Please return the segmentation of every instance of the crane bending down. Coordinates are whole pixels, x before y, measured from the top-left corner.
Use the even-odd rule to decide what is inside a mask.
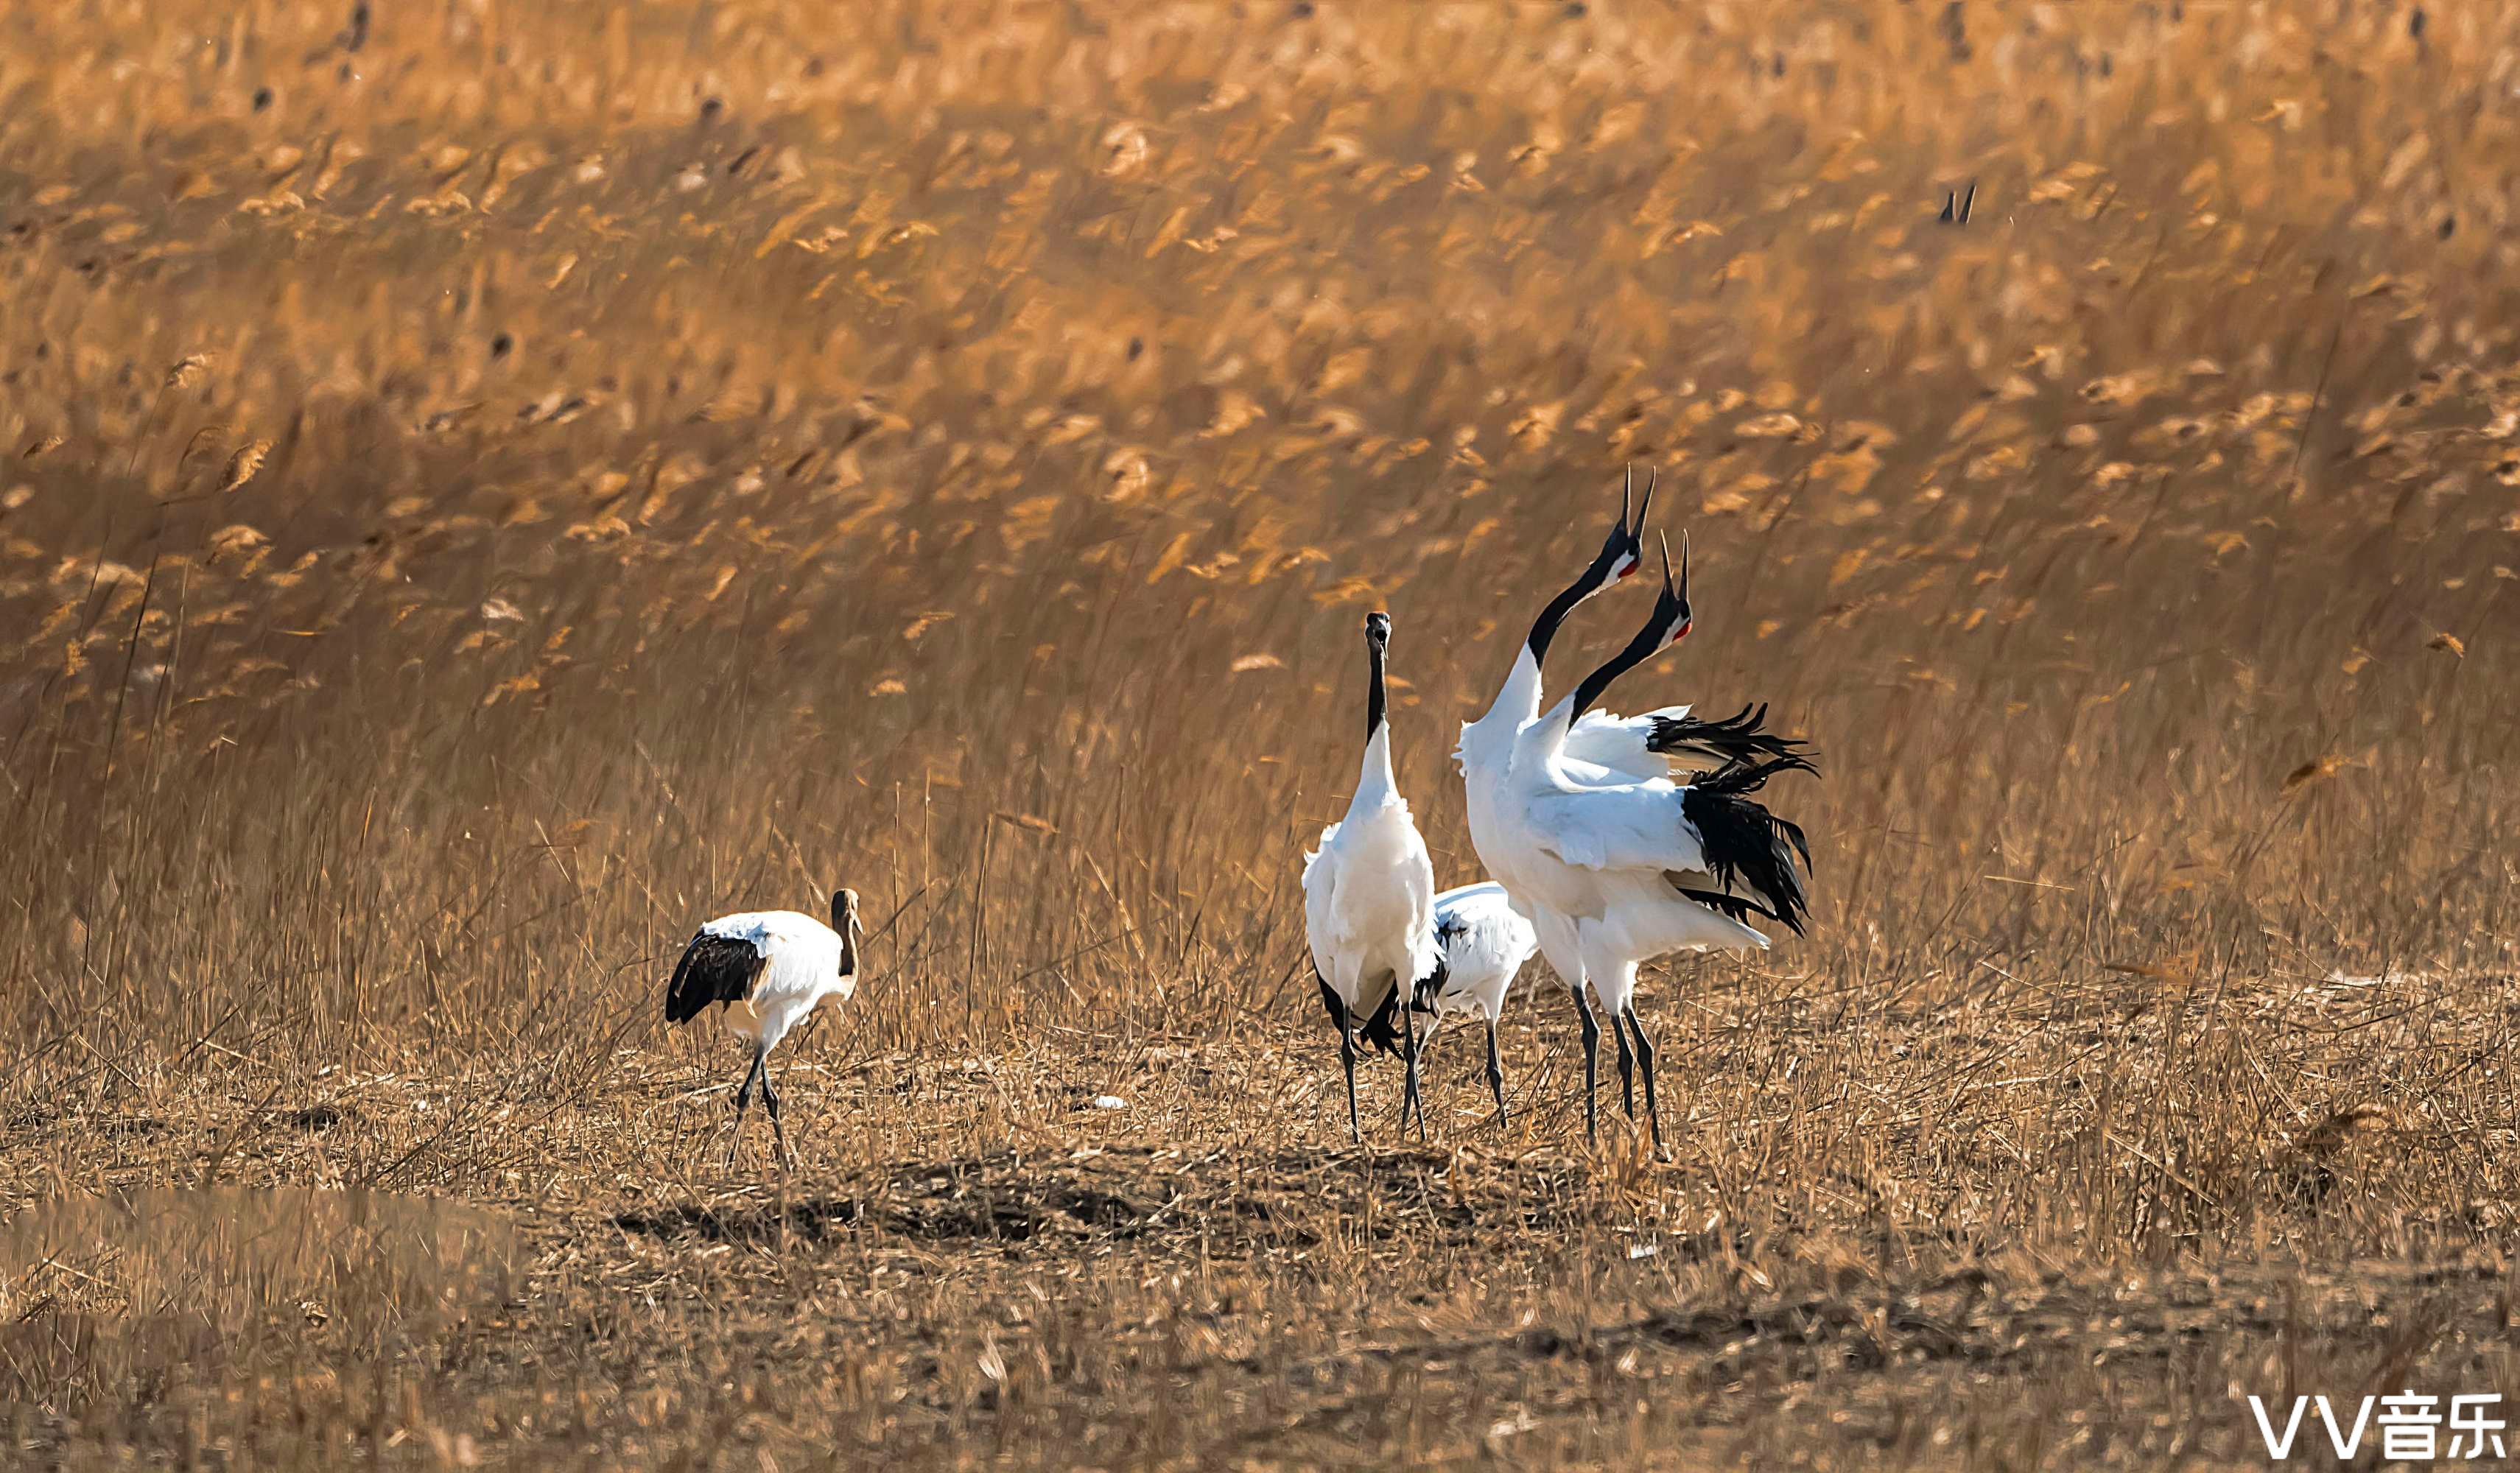
[[[708,921],[699,928],[679,962],[667,989],[664,1016],[673,1024],[688,1022],[712,1004],[719,1004],[728,1030],[752,1044],[751,1064],[737,1094],[735,1132],[728,1148],[728,1165],[733,1165],[751,1090],[757,1080],[782,1159],[793,1160],[784,1137],[780,1101],[765,1067],[769,1051],[826,997],[846,1001],[856,989],[861,932],[858,893],[843,887],[832,895],[831,926],[793,910],[739,913]]]
[[[1685,788],[1660,776],[1620,781],[1567,749],[1578,716],[1621,675],[1682,640],[1690,629],[1685,544],[1681,584],[1674,588],[1666,553],[1663,591],[1650,617],[1631,643],[1518,736],[1501,807],[1516,870],[1508,882],[1534,921],[1541,949],[1574,993],[1586,1049],[1588,1137],[1593,1134],[1598,1028],[1584,995],[1588,984],[1617,1028],[1623,1090],[1633,1115],[1630,1036],[1634,1037],[1655,1145],[1660,1145],[1653,1050],[1632,1004],[1639,963],[1673,951],[1768,948],[1769,938],[1746,922],[1755,915],[1801,933],[1808,910],[1803,875],[1811,861],[1804,833],[1748,797],[1778,772],[1816,769],[1789,743],[1766,753],[1741,753]]]
[[[1390,630],[1388,614],[1376,611],[1364,621],[1369,669],[1367,739],[1357,786],[1343,820],[1323,829],[1318,850],[1305,855],[1303,873],[1308,943],[1321,982],[1324,1004],[1339,1030],[1352,1138],[1361,1141],[1355,1084],[1356,1035],[1361,1028],[1369,1043],[1393,1052],[1395,1013],[1406,1069],[1403,1122],[1418,1099],[1418,1066],[1414,1006],[1400,1005],[1438,970],[1432,864],[1393,776],[1383,672]]]
[[[1496,1027],[1506,998],[1518,973],[1536,948],[1537,940],[1531,922],[1513,910],[1504,886],[1492,880],[1456,887],[1434,897],[1435,934],[1442,955],[1438,973],[1418,983],[1418,1007],[1437,1014],[1418,1049],[1423,1060],[1446,1020],[1452,1013],[1479,1012],[1486,1023],[1486,1078],[1496,1103],[1499,1127],[1508,1122]],[[1422,1125],[1422,1096],[1418,1106]]]

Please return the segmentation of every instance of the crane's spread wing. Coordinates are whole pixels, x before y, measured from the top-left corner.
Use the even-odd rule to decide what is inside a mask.
[[[1663,781],[1547,794],[1533,803],[1530,817],[1541,845],[1568,866],[1598,870],[1657,871],[1681,894],[1739,920],[1751,911],[1778,919],[1800,933],[1807,907],[1802,875],[1810,864],[1807,840],[1799,827],[1747,797],[1776,773],[1810,769],[1798,753],[1767,761],[1739,759],[1685,789]]]
[[[696,935],[677,966],[667,991],[665,1012],[669,1022],[682,1023],[696,1016],[712,1004],[748,1001],[767,964],[767,954],[751,940],[715,934],[705,930]]]

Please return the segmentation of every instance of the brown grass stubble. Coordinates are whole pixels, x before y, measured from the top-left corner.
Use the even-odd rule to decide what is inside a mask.
[[[400,1329],[303,1310],[323,1295],[399,1303],[397,1256],[124,1258],[12,1277],[11,1433],[28,1454],[84,1467],[119,1445],[263,1466],[535,1456],[671,1466],[876,1447],[921,1462],[1512,1456],[1940,1462],[2247,1455],[2238,1390],[2508,1387],[2509,621],[2516,452],[2503,19],[2369,12],[1886,7],[1731,14],[870,11],[479,8],[382,20],[355,53],[313,9],[19,12],[3,174],[5,748],[8,1202],[167,1187],[303,1228],[263,1186],[353,1186],[500,1207],[530,1250],[524,1289],[460,1294]],[[1445,754],[1537,602],[1583,556],[1623,460],[1654,464],[1700,556],[1701,632],[1622,698],[1766,699],[1828,770],[1776,793],[1820,850],[1815,934],[1761,961],[1681,962],[1649,981],[1679,1138],[1671,1165],[1580,1153],[1563,1004],[1539,984],[1509,1029],[1517,1130],[1483,1129],[1463,1051],[1437,1064],[1446,1128],[1432,1152],[1333,1147],[1292,889],[1296,850],[1344,799],[1359,606],[1394,612],[1403,777],[1448,880],[1474,872]],[[889,919],[869,987],[794,1049],[805,1169],[776,1189],[715,1172],[727,1052],[658,1031],[653,987],[694,918],[736,904],[793,904],[844,879]],[[152,1285],[221,1282],[199,1357],[144,1357]],[[1941,187],[1982,181],[1967,230],[1931,222]],[[1640,608],[1589,608],[1572,643],[1599,650]]]

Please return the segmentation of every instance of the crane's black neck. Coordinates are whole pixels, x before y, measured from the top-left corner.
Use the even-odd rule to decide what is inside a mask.
[[[1368,644],[1370,676],[1369,683],[1367,738],[1369,742],[1382,730],[1386,719],[1385,667],[1385,649],[1382,643],[1369,638]]]
[[[1526,643],[1537,664],[1543,662],[1557,630],[1583,601],[1599,588],[1609,569],[1598,559],[1546,605],[1531,628]]]
[[[1585,677],[1578,687],[1567,709],[1570,727],[1619,677],[1658,652],[1666,624],[1658,608],[1657,616],[1615,655]]]

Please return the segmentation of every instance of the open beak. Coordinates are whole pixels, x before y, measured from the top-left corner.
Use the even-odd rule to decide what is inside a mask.
[[[1626,468],[1623,479],[1622,507],[1618,527],[1622,537],[1629,536],[1634,511],[1633,464]],[[1634,554],[1623,554],[1613,572],[1613,581],[1625,580],[1638,570],[1639,561]]]
[[[1688,532],[1684,530],[1683,547],[1677,590],[1673,588],[1666,545],[1664,550],[1666,597],[1674,600],[1682,613],[1682,621],[1672,635],[1671,643],[1675,646],[1689,633],[1693,623],[1693,614],[1688,600],[1689,576],[1689,540]]]
[[[1620,532],[1631,550],[1624,555],[1614,573],[1614,581],[1623,580],[1639,571],[1642,565],[1642,536],[1658,477],[1658,470],[1649,472],[1648,482],[1641,502],[1635,495],[1633,483],[1633,465],[1629,464],[1624,473]]]
[[[1686,595],[1688,558],[1688,540],[1684,532],[1684,545],[1679,582],[1676,586],[1667,540],[1658,535],[1662,565],[1663,585],[1659,600],[1660,617],[1678,621],[1671,626],[1663,647],[1675,647],[1689,631],[1691,616]]]

